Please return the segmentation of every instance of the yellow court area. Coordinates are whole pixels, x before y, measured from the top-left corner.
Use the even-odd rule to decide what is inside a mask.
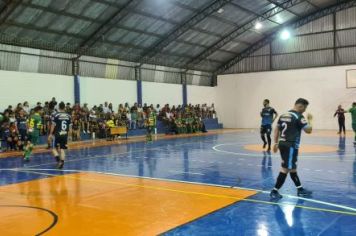
[[[317,145],[303,144],[299,149],[299,153],[318,153],[335,152],[338,150],[337,147],[333,146],[323,145]],[[263,149],[261,144],[252,144],[248,145],[245,145],[244,148],[246,150],[256,152],[261,152],[265,150],[266,149]]]
[[[1,235],[35,235],[52,226],[45,235],[156,235],[193,220],[255,194],[255,191],[240,190],[218,187],[157,180],[89,173],[75,173],[4,186],[0,187],[0,199],[2,204],[0,208],[0,223]],[[55,215],[59,216],[56,223]]]

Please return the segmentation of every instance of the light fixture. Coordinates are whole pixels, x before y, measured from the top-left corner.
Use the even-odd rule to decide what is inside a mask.
[[[285,30],[282,31],[280,35],[280,37],[282,40],[286,40],[290,38],[291,35],[289,31],[285,29]]]
[[[222,8],[218,9],[217,13],[221,14],[222,12],[223,14],[224,10],[225,9]]]
[[[258,30],[262,28],[262,24],[259,22],[258,21],[255,25],[255,29]]]

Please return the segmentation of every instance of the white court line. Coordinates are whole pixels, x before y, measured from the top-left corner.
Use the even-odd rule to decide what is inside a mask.
[[[19,168],[17,169],[3,169],[1,170],[5,170],[21,172],[42,171],[46,171],[69,172],[75,172],[94,173],[107,175],[127,177],[140,178],[145,179],[158,180],[172,182],[186,183],[190,184],[199,185],[212,186],[216,187],[229,188],[246,190],[255,191],[258,193],[268,194],[271,192],[258,189],[240,187],[215,184],[202,183],[179,180],[170,179],[162,178],[158,178],[141,176],[122,174],[114,173],[97,171],[77,170],[69,170],[47,169],[24,169]],[[287,197],[293,199],[297,199],[319,204],[324,205],[330,206],[346,210],[354,212],[356,212],[356,208],[354,208],[338,204],[307,198],[284,194],[281,194],[285,197]],[[41,174],[49,176],[47,175],[49,174],[42,173],[37,172],[37,174]],[[52,175],[55,176],[59,176],[57,175]]]
[[[181,171],[169,170],[169,172],[176,173],[184,174],[199,175],[203,175],[201,176],[206,175],[202,173],[190,172],[185,172]]]
[[[237,143],[234,144],[230,143],[226,143],[224,144],[219,144],[212,147],[213,150],[217,152],[225,153],[234,155],[243,156],[257,157],[261,157],[261,154],[255,153],[243,153],[227,151],[218,149],[218,147],[232,145],[236,145]],[[350,154],[346,154],[334,155],[300,155],[301,159],[302,158],[317,160],[316,158],[329,157],[341,157],[339,156],[346,157],[356,157],[356,154],[354,153]],[[279,155],[273,154],[269,155],[272,157],[279,157]],[[332,161],[341,161],[339,160],[333,160],[327,159],[323,159],[321,160]],[[342,161],[353,161],[355,160],[349,159],[343,159]]]

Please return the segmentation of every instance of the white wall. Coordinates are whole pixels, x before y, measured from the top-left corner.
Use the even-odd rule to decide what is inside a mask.
[[[202,104],[207,103],[209,107],[212,103],[215,103],[217,98],[216,87],[196,86],[192,85],[188,85],[187,88],[188,103],[197,104]]]
[[[143,81],[142,84],[143,98],[143,103],[147,103],[148,105],[152,104],[157,105],[155,104],[159,104],[162,106],[167,103],[171,105],[179,105],[183,103],[182,92],[182,85],[178,84],[159,83],[153,82],[147,82]]]
[[[6,71],[0,70],[0,110],[2,111],[10,104],[14,106],[21,102],[28,101],[31,107],[35,106],[38,101],[43,102],[51,100],[52,97],[56,97],[57,101],[62,101],[73,103],[74,99],[74,82],[72,76],[67,76],[47,74],[33,73],[22,72]]]
[[[297,98],[302,97],[308,99],[310,103],[308,111],[314,115],[315,119],[314,127],[318,129],[337,129],[337,120],[332,117],[338,104],[342,104],[345,108],[349,108],[352,102],[356,100],[356,89],[346,89],[346,69],[356,69],[356,66],[339,66],[337,67],[329,67],[306,69],[254,73],[223,75],[218,77],[217,98],[217,110],[220,119],[226,128],[258,128],[260,125],[260,120],[259,113],[262,107],[262,103],[263,99],[267,98],[271,100],[271,105],[276,109],[278,113],[282,113],[292,108],[294,103]],[[350,115],[346,114],[347,129],[350,129]]]
[[[137,92],[136,81],[124,80],[120,80],[102,79],[87,77],[80,77],[80,89],[81,103],[88,103],[90,108],[94,105],[104,104],[106,101],[113,104],[115,111],[120,103],[125,104],[123,103],[127,102],[131,105],[136,102],[137,98]]]

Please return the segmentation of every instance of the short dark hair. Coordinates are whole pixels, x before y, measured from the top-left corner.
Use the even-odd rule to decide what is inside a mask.
[[[306,106],[310,105],[309,104],[308,100],[307,100],[303,98],[300,98],[296,100],[295,105],[300,104]]]
[[[356,102],[353,102],[352,105],[355,106],[356,106]]]
[[[59,105],[59,109],[64,110],[65,108],[65,103],[64,102],[60,102]]]
[[[43,109],[42,108],[41,106],[36,106],[34,109],[35,112],[38,112]]]
[[[264,102],[270,103],[270,100],[268,99],[264,99]]]

